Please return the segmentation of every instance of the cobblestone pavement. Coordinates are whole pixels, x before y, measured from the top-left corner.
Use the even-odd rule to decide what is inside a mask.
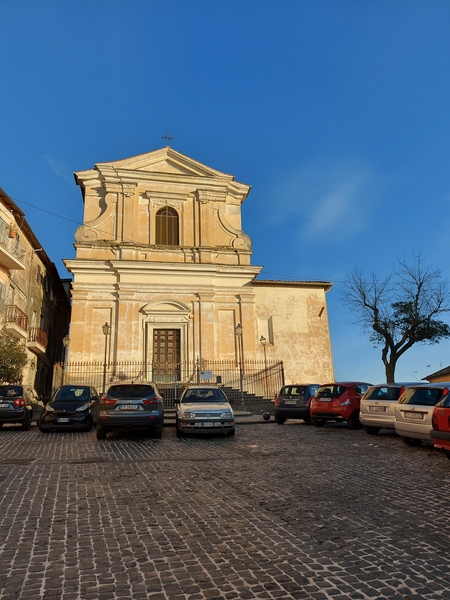
[[[105,441],[97,442],[94,432],[41,434],[35,426],[28,433],[8,426],[0,429],[0,599],[66,600],[167,599],[173,600],[232,599],[419,599],[450,598],[450,460],[430,445],[411,449],[390,432],[375,437],[334,424],[319,429],[294,420],[281,426],[259,419],[249,425],[238,424],[235,437],[177,438],[174,428],[165,428],[162,440],[112,433]]]

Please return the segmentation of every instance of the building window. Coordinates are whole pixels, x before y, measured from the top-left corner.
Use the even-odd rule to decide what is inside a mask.
[[[177,212],[173,208],[165,207],[156,212],[156,244],[164,245],[179,246],[179,220]]]

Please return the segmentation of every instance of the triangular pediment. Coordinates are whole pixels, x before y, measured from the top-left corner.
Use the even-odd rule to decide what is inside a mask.
[[[97,169],[102,171],[102,168],[112,168],[116,170],[136,171],[148,173],[159,173],[186,176],[216,178],[225,178],[231,180],[235,177],[211,168],[180,153],[167,146],[161,149],[140,155],[116,161],[96,164]]]

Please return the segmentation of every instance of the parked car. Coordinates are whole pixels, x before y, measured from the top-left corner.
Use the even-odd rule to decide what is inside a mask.
[[[358,429],[362,427],[359,417],[360,409],[360,401],[361,397],[364,393],[372,384],[364,382],[334,382],[328,384],[322,385],[311,402],[310,411],[312,423],[318,427],[323,426],[326,421],[333,421],[337,422],[346,421],[350,429]]]
[[[311,421],[310,412],[310,403],[320,386],[319,384],[293,384],[283,386],[278,394],[275,398],[275,403],[274,416],[276,423],[283,424],[288,419],[302,419],[308,423]]]
[[[395,406],[395,430],[405,444],[412,446],[420,445],[424,441],[431,441],[432,417],[434,408],[439,402],[450,390],[450,382],[442,382],[434,384],[419,384],[410,387],[403,392]]]
[[[188,433],[202,434],[219,432],[231,436],[235,435],[235,420],[233,411],[226,395],[220,388],[212,386],[192,386],[185,389],[179,400],[176,401],[176,432],[178,436]]]
[[[360,420],[366,433],[373,435],[377,435],[382,428],[395,430],[395,405],[403,392],[409,387],[416,384],[412,382],[410,383],[383,383],[372,386],[365,392],[360,401]]]
[[[164,415],[163,398],[158,389],[156,384],[152,382],[144,382],[142,383],[120,383],[111,385],[105,394],[101,398],[96,432],[98,440],[105,439],[108,432],[115,430],[130,430],[143,429],[150,436],[154,438],[162,438]]]
[[[0,384],[0,427],[7,423],[18,424],[22,425],[22,430],[28,430],[33,421],[38,421],[44,409],[44,404],[33,387],[29,385]]]
[[[448,393],[435,405],[432,415],[432,428],[430,434],[435,447],[444,450],[446,456],[450,459],[450,393]]]
[[[99,395],[97,391],[94,387],[87,385],[61,385],[54,393],[45,407],[44,411],[39,420],[38,425],[40,432],[46,433],[55,430],[78,429],[86,431],[90,431],[97,421],[99,408]]]

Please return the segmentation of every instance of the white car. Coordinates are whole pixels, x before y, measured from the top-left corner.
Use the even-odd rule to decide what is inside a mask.
[[[360,406],[360,413],[359,417],[365,431],[371,435],[377,435],[382,428],[395,430],[395,406],[402,393],[409,387],[418,384],[412,383],[382,383],[370,387],[364,394],[361,399]]]
[[[431,441],[432,417],[433,411],[435,406],[445,394],[449,393],[450,387],[450,382],[440,382],[442,383],[414,385],[405,390],[395,406],[395,430],[405,444],[412,446],[420,445],[424,441]]]
[[[202,386],[200,385],[187,387],[182,394],[180,399],[176,401],[176,432],[178,436],[188,433],[203,434],[220,433],[231,436],[235,435],[235,420],[232,408],[225,394],[220,388],[212,386]]]

